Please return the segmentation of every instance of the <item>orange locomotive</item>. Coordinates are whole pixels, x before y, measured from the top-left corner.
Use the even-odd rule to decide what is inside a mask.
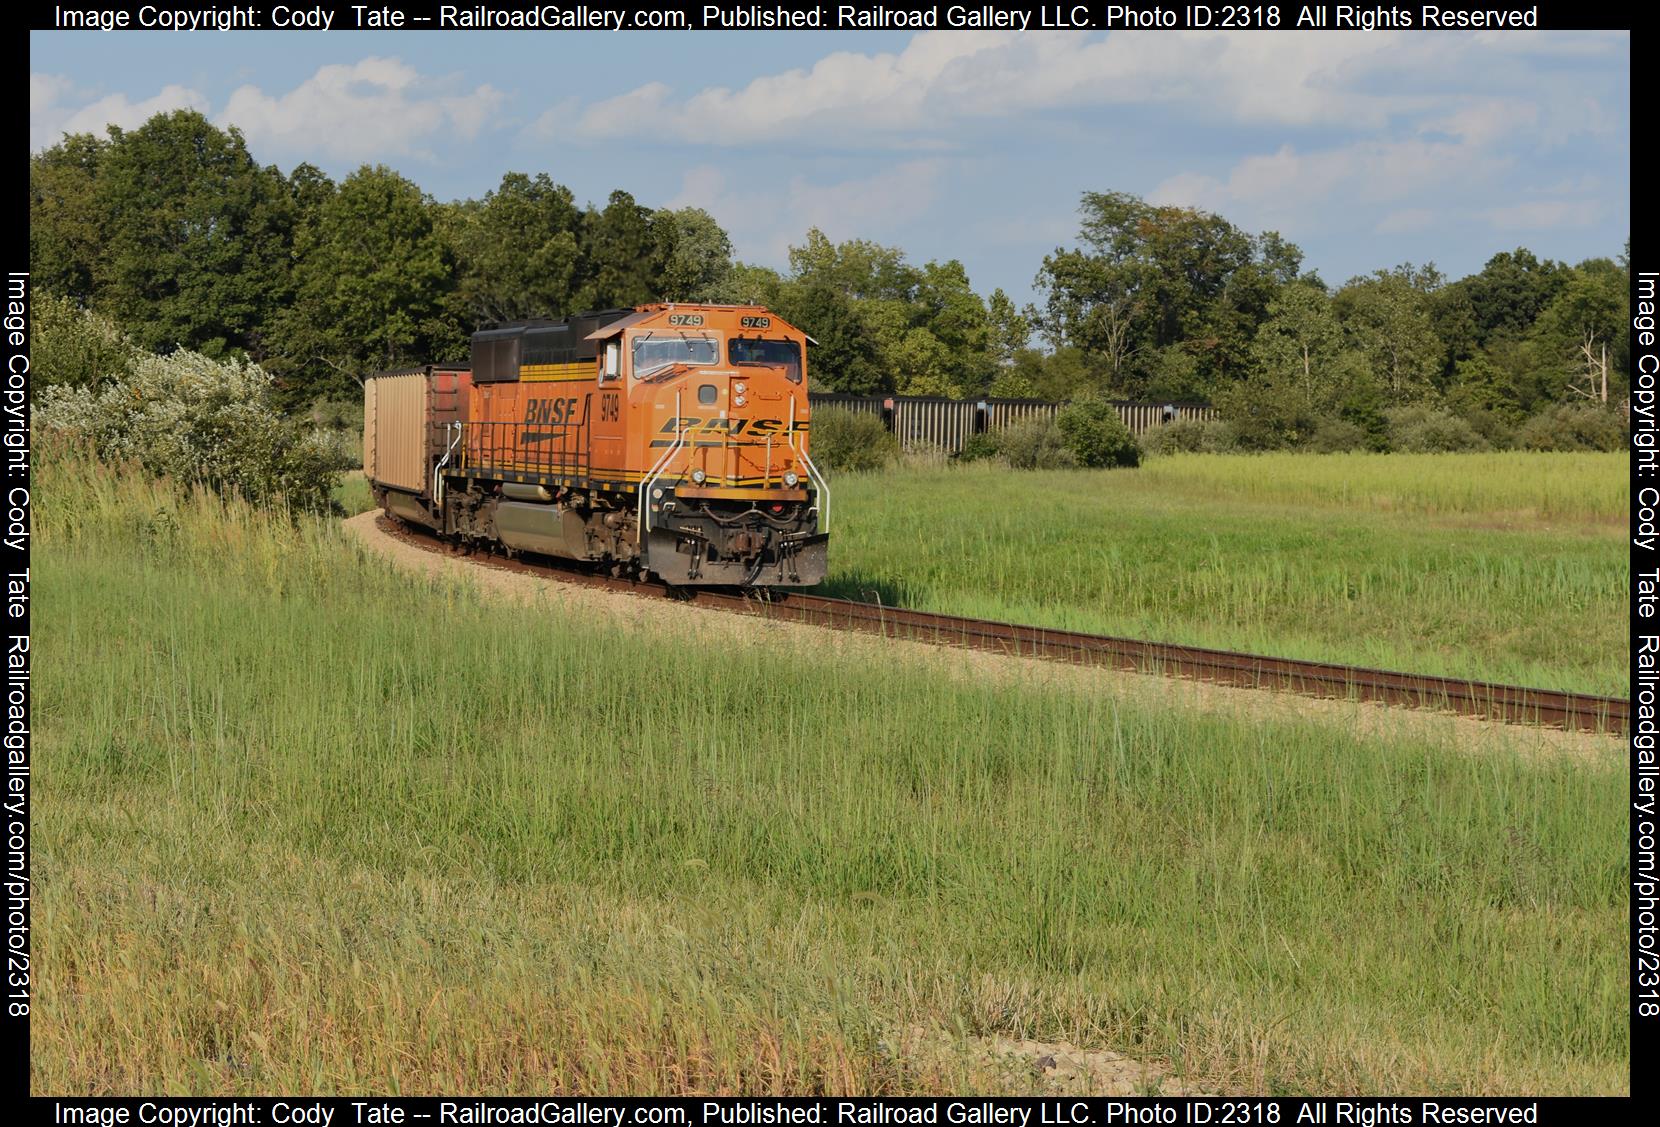
[[[673,584],[802,586],[825,577],[829,489],[808,455],[807,335],[759,306],[656,304],[556,321],[531,321],[482,330],[472,337],[472,367],[434,365],[366,380],[365,471],[378,504],[391,514],[424,524],[461,541],[496,541],[512,550],[609,563],[616,571],[650,572]]]

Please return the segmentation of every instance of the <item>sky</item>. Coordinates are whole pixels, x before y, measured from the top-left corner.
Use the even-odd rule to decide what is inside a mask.
[[[1079,197],[1086,191],[1124,191],[1156,203],[1205,208],[1252,232],[1275,230],[1304,249],[1306,265],[1331,283],[1405,262],[1433,262],[1452,279],[1476,271],[1495,253],[1520,246],[1569,263],[1621,254],[1630,233],[1630,35],[1623,32],[697,32],[336,32],[31,33],[29,147],[35,152],[69,133],[135,126],[156,112],[189,106],[243,133],[256,160],[289,170],[307,160],[339,179],[365,163],[389,164],[440,200],[483,196],[509,171],[544,172],[590,203],[621,187],[649,207],[704,207],[728,230],[741,260],[781,268],[809,229],[901,247],[912,262],[961,259],[976,289],[1029,300],[1044,255],[1077,243]]]

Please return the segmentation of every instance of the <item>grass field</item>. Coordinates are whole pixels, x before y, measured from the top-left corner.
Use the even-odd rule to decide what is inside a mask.
[[[1153,459],[1139,470],[1015,473],[986,463],[843,476],[833,482],[830,593],[992,619],[1624,696],[1627,671],[1628,553],[1622,530],[1627,476],[1625,455],[1506,454],[1185,456]]]
[[[895,1032],[919,1026],[966,1044],[983,1035],[1027,1036],[1162,1058],[1214,1091],[1622,1092],[1627,1088],[1623,761],[1470,754],[1406,736],[1361,738],[1330,724],[1160,709],[1074,691],[938,677],[927,665],[768,642],[707,655],[691,639],[580,621],[397,574],[353,548],[329,522],[286,525],[60,460],[40,466],[37,496],[37,708],[36,969],[31,1065],[35,1092],[907,1092],[1021,1087],[962,1061],[908,1058]],[[848,525],[870,528],[852,487]]]

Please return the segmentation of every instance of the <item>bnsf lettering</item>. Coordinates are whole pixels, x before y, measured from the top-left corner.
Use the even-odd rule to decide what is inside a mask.
[[[763,419],[729,419],[682,416],[669,418],[662,427],[660,433],[670,435],[675,434],[683,430],[689,433],[728,433],[734,436],[741,434],[764,435],[780,433],[784,426],[784,420],[775,418]]]
[[[574,398],[561,398],[557,399],[532,399],[527,401],[523,422],[527,425],[559,425],[576,421],[576,408],[578,400]]]
[[[751,440],[781,436],[785,430],[785,421],[777,418],[759,419],[728,419],[683,416],[667,420],[659,432],[663,436],[678,436],[682,430],[687,439],[724,435],[731,438],[742,436]],[[661,437],[650,442],[652,447],[672,446],[678,437]]]

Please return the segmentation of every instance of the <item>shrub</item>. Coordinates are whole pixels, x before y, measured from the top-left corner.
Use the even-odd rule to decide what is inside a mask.
[[[1444,410],[1416,404],[1387,411],[1389,445],[1392,450],[1405,453],[1434,453],[1483,451],[1490,448],[1489,443],[1465,420]]]
[[[859,412],[837,407],[822,407],[813,411],[811,426],[810,451],[816,462],[827,471],[855,472],[879,470],[891,464],[899,454],[897,440],[887,429],[879,416],[868,412]]]
[[[1513,448],[1516,444],[1516,432],[1501,412],[1476,407],[1463,410],[1454,410],[1494,449],[1501,450]]]
[[[1165,455],[1177,453],[1228,453],[1238,450],[1237,436],[1232,425],[1221,419],[1181,419],[1151,428],[1141,436],[1140,445],[1145,455]]]
[[[1081,398],[1063,407],[1057,414],[1055,421],[1077,463],[1086,467],[1134,467],[1140,464],[1142,450],[1112,404],[1093,398]]]
[[[984,460],[994,457],[999,453],[999,439],[997,433],[989,431],[969,436],[956,456],[958,460],[965,462]]]
[[[80,308],[69,298],[45,295],[37,298],[31,308],[30,335],[31,370],[34,386],[40,390],[50,386],[95,387],[127,376],[136,355],[134,346],[114,323],[103,317]]]
[[[1366,448],[1369,444],[1368,432],[1359,425],[1344,419],[1330,419],[1322,422],[1315,429],[1305,447],[1309,451],[1317,453],[1342,453]]]
[[[998,433],[999,454],[1013,469],[1055,469],[1075,466],[1077,462],[1061,430],[1054,420],[1042,417],[1030,417],[1013,423]]]
[[[1525,449],[1541,451],[1613,451],[1621,449],[1626,442],[1624,422],[1617,413],[1589,405],[1562,404],[1534,416],[1522,424],[1516,432],[1516,444]]]
[[[1298,445],[1307,440],[1323,418],[1299,393],[1258,380],[1225,384],[1214,396],[1215,406],[1231,428],[1236,448],[1243,451],[1277,450]]]
[[[223,493],[239,493],[251,501],[266,503],[281,500],[300,509],[328,509],[339,455],[328,443],[279,415],[272,400],[272,378],[256,365],[236,360],[221,362],[184,349],[164,357],[138,352],[127,375],[100,388],[55,386],[45,390],[37,417],[42,427],[87,440],[104,461],[135,463],[150,473],[184,482],[202,482]]]

